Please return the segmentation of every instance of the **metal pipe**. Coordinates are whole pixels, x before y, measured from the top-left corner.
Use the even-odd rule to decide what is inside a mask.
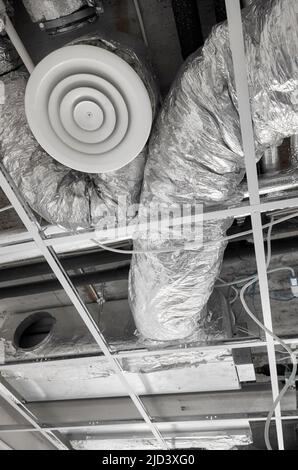
[[[49,280],[45,281],[41,281],[22,285],[18,285],[0,288],[0,299],[16,298],[62,290],[61,285],[58,280]],[[82,274],[70,277],[70,281],[74,284],[75,287],[87,286],[91,284],[98,284],[120,280],[128,280],[129,266],[125,267],[119,268],[107,271]]]
[[[265,151],[263,156],[260,162],[261,166],[261,170],[264,175],[268,175],[266,174],[273,175],[271,174],[279,173],[283,168],[281,159],[279,155],[279,152],[278,147],[270,147]]]
[[[11,21],[6,11],[6,7],[3,1],[4,0],[0,0],[0,16],[4,24],[4,27],[7,34],[13,45],[21,58],[29,73],[31,74],[34,70],[35,66],[29,54],[20,38]]]
[[[121,263],[129,264],[131,259],[131,255],[113,253],[105,251],[100,252],[92,252],[60,258],[60,261],[66,271],[89,268],[105,268],[102,272],[111,271],[108,267],[110,265]],[[20,280],[43,275],[51,274],[52,272],[47,262],[39,261],[41,262],[34,262],[31,264],[23,264],[10,266],[0,269],[0,283]]]
[[[103,252],[97,260],[93,253],[72,257],[68,259],[61,260],[63,266],[66,271],[87,268],[103,266],[124,261],[128,262],[127,266],[113,270],[108,269],[91,273],[90,279],[87,274],[71,279],[78,286],[82,286],[88,283],[92,279],[95,284],[104,282],[108,282],[107,279],[114,280],[121,279],[121,275],[126,280],[129,267],[129,263],[131,259],[131,255],[118,255],[115,253]],[[32,277],[50,274],[52,273],[47,263],[41,262],[28,265],[21,265],[0,269],[0,283],[5,282],[15,281]],[[23,295],[30,295],[36,293],[43,293],[58,290],[61,288],[59,283],[54,279],[49,281],[43,281],[38,283],[38,288],[35,284],[18,285],[17,290]],[[295,236],[290,238],[272,240],[272,254],[277,256],[281,254],[288,253],[292,250],[296,250],[298,241]],[[243,256],[254,257],[254,249],[252,244],[244,244],[242,243],[236,251],[234,245],[228,245],[225,254],[225,261],[230,262],[239,257],[239,255]],[[4,294],[4,289],[10,297],[16,297],[16,287],[0,288],[0,299]],[[11,289],[12,295],[10,295],[8,289]]]
[[[265,176],[259,179],[260,190],[259,193],[260,195],[271,194],[277,193],[283,191],[289,191],[298,188],[298,175],[296,172],[295,176],[291,175],[285,175],[282,177],[275,178],[271,175]],[[240,189],[244,189],[243,195],[244,199],[249,199],[249,194],[246,189],[246,185],[244,182]]]

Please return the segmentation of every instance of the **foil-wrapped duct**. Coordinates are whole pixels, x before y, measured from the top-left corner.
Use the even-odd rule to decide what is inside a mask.
[[[214,29],[205,46],[191,57],[183,67],[163,107],[151,138],[141,199],[140,222],[144,225],[147,205],[164,203],[170,207],[187,203],[201,205],[206,209],[216,205],[229,206],[242,198],[238,187],[245,173],[245,167],[239,120],[237,97],[227,23],[222,23]],[[213,289],[215,281],[219,273],[226,244],[225,233],[233,220],[228,220],[205,222],[203,228],[203,243],[193,251],[185,248],[185,240],[165,240],[151,237],[146,230],[140,231],[135,243],[135,250],[142,253],[134,255],[130,276],[130,303],[139,332],[147,338],[160,341],[181,340],[194,334],[205,311],[204,307]],[[279,145],[285,137],[297,134],[298,126],[298,75],[297,0],[256,0],[243,13],[243,22],[256,150],[258,160],[268,147]],[[153,253],[165,249],[177,250],[170,253]]]
[[[23,3],[31,18],[33,22],[49,21],[52,20],[67,16],[79,10],[83,7],[87,5],[87,0],[44,0],[40,1],[32,0],[23,0]]]
[[[291,137],[291,143],[290,141],[291,149],[292,164],[297,166],[298,164],[298,135],[295,135]]]
[[[138,203],[144,171],[146,147],[137,158],[128,165],[121,169],[111,173],[90,175],[72,170],[60,164],[54,160],[42,149],[34,138],[27,124],[24,106],[24,98],[28,75],[23,71],[18,71],[4,77],[3,81],[5,88],[5,101],[0,118],[1,157],[5,166],[25,199],[34,210],[38,214],[49,222],[71,230],[94,227],[108,214],[119,216],[118,203],[119,198],[124,199],[129,207]],[[116,54],[129,63],[139,75],[145,84],[151,99],[154,114],[158,103],[158,94],[155,81],[151,70],[134,50],[117,42],[95,36],[89,36],[76,41],[72,44],[89,44],[104,48]],[[135,218],[135,213],[130,212],[130,219]]]

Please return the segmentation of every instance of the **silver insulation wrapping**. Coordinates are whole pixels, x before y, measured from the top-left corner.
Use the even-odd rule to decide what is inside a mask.
[[[31,18],[33,22],[49,21],[63,17],[69,15],[87,5],[87,2],[84,0],[45,0],[37,2],[34,0],[23,0],[23,3]]]
[[[229,206],[241,200],[239,185],[245,173],[244,157],[241,138],[237,99],[227,23],[222,23],[215,28],[203,48],[193,55],[183,67],[164,104],[151,138],[141,198],[141,207],[163,203],[169,206],[189,203],[203,206],[204,210],[214,206]],[[130,301],[136,324],[141,335],[152,340],[166,341],[179,340],[195,335],[199,324],[206,313],[205,307],[219,273],[226,244],[225,235],[233,220],[205,222],[203,228],[203,243],[194,250],[186,249],[181,241],[151,239],[147,232],[140,232],[135,242],[135,250],[143,253],[134,255],[130,275]],[[297,134],[298,126],[298,73],[297,0],[262,0],[253,2],[243,13],[243,22],[257,159],[261,157],[268,147],[280,145],[285,137]],[[177,250],[170,253],[153,253],[166,248]],[[145,216],[140,209],[140,222],[144,223]]]
[[[109,213],[118,214],[118,198],[124,198],[128,205],[138,204],[145,163],[146,147],[135,160],[122,169],[106,174],[88,174],[75,171],[64,166],[55,161],[42,149],[34,138],[27,124],[24,106],[24,98],[28,75],[23,71],[18,71],[5,76],[3,81],[5,86],[5,101],[0,118],[0,137],[3,163],[17,185],[22,195],[34,210],[38,214],[50,223],[72,230],[94,227]],[[93,36],[79,39],[74,44],[89,44],[104,48],[118,55],[129,63],[139,75],[147,87],[151,100],[154,114],[158,103],[158,94],[153,74],[150,69],[133,49],[101,37]],[[132,220],[136,213],[130,213]]]

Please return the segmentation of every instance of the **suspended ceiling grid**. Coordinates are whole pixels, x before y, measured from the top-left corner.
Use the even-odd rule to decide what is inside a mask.
[[[249,204],[226,211],[218,211],[203,215],[206,220],[221,218],[232,215],[236,216],[249,214],[252,220],[254,241],[260,286],[264,323],[267,328],[272,331],[272,317],[270,303],[263,235],[261,220],[261,214],[268,211],[298,206],[298,198],[293,198],[289,200],[274,201],[263,204],[260,199],[257,172],[255,161],[254,143],[247,78],[245,74],[245,57],[239,0],[226,0],[230,31],[231,46],[233,54],[238,95],[241,124],[246,165],[248,186],[250,197]],[[0,176],[0,185],[25,226],[39,251],[45,258],[89,330],[107,358],[116,371],[128,394],[162,449],[168,447],[159,426],[153,422],[141,399],[130,387],[116,355],[111,353],[108,345],[58,260],[52,246],[62,241],[59,236],[46,239],[34,221],[31,211],[24,205],[12,183],[2,169]],[[15,394],[5,382],[1,380],[0,394],[30,425],[28,432],[33,428],[58,449],[69,448],[69,443],[64,440],[56,430],[44,429],[32,415],[23,400]],[[266,341],[244,341],[237,344],[233,344],[232,348],[262,347],[266,345],[269,361],[271,376],[272,397],[274,401],[279,393],[275,351],[275,343],[271,336],[267,334]],[[283,420],[280,405],[276,408],[275,421],[278,439],[278,445],[280,450],[284,448],[283,428]],[[63,242],[88,240],[95,237],[95,234],[86,233],[78,235],[65,235]],[[298,344],[298,339],[287,340],[288,344]],[[141,355],[150,354],[150,352],[140,352]],[[166,348],[161,354],[167,354]]]

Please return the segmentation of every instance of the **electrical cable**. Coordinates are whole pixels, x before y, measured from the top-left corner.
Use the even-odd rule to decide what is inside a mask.
[[[110,247],[101,243],[94,239],[90,241],[92,241],[102,249],[106,251],[123,254],[153,254],[172,253],[176,253],[180,251],[185,251],[185,247],[178,248],[174,249],[148,250],[122,250]],[[262,226],[263,230],[279,224],[296,217],[298,217],[298,211],[292,214],[264,225]],[[253,230],[243,232],[226,237],[221,241],[229,241],[243,236],[252,234]],[[199,251],[202,247],[192,247],[191,249],[189,245],[188,251]],[[204,246],[209,245],[214,245],[215,241],[209,243],[205,243]],[[243,282],[247,282],[245,281],[249,279],[244,279]],[[229,282],[226,286],[230,286]],[[242,283],[241,281],[237,283]],[[235,285],[235,283],[232,284]]]
[[[242,284],[243,282],[247,282],[242,288],[240,292],[240,299],[244,309],[251,319],[264,331],[269,335],[284,348],[291,359],[293,364],[292,372],[286,384],[283,388],[274,402],[273,405],[269,411],[266,421],[264,435],[266,446],[268,450],[272,450],[269,435],[270,425],[274,412],[291,385],[295,382],[297,371],[297,361],[296,354],[293,353],[289,346],[285,343],[276,335],[265,326],[250,310],[245,300],[245,294],[248,288],[253,285],[255,286],[259,279],[257,274],[249,278],[241,279],[230,283],[226,283],[221,279],[218,280],[222,283],[217,287],[232,287],[233,285]],[[267,255],[266,262],[267,274],[283,271],[290,271],[293,277],[295,277],[295,272],[293,268],[289,267],[284,267],[268,270],[271,262],[272,254],[271,239],[273,227],[277,223],[281,223],[285,218],[280,219],[277,221],[274,220],[274,214],[271,217],[270,223],[265,225],[268,227],[267,240]],[[244,331],[242,328],[238,327],[238,331]]]
[[[172,253],[176,253],[180,251],[184,251],[183,246],[179,249],[171,250],[173,249],[155,250],[123,250],[115,248],[110,247],[101,243],[94,239],[90,240],[97,245],[103,250],[115,253],[124,254],[132,254],[130,255],[139,254],[159,254]],[[190,251],[198,251],[194,249]]]
[[[259,280],[258,276],[251,277],[229,283],[222,284],[216,287],[233,286],[248,281],[242,288],[240,292],[240,299],[244,309],[246,312],[255,323],[285,349],[290,355],[293,365],[293,369],[288,381],[279,394],[268,414],[265,426],[265,430],[264,434],[266,446],[268,450],[272,450],[269,435],[270,424],[276,408],[290,387],[295,381],[297,370],[297,359],[295,355],[287,344],[283,342],[280,338],[267,328],[250,310],[245,300],[245,293],[248,288]],[[104,250],[117,253],[130,254],[170,253],[182,251],[184,249],[166,250],[146,250],[142,251],[132,250],[122,250],[109,247],[93,239],[92,241],[97,245]],[[268,228],[267,241],[269,240],[270,249],[268,247],[267,260],[267,269],[271,259],[271,235],[273,226],[277,225],[293,218],[298,217],[298,212],[296,212],[275,221],[272,216],[270,223],[263,225],[262,230]],[[225,242],[233,239],[252,234],[254,230],[251,230],[223,238]],[[267,271],[267,274],[283,271],[290,271],[293,276],[295,276],[295,272],[293,268],[289,267],[283,267]],[[194,247],[192,251],[197,251]]]
[[[293,300],[297,299],[297,297],[293,296],[294,295],[286,297],[285,295],[284,297],[282,296],[277,294],[277,292],[273,292],[275,291],[271,292],[270,297],[271,300],[281,302],[291,302]]]
[[[268,228],[267,239],[267,258],[266,265],[267,269],[268,269],[271,262],[272,254],[271,239],[273,227],[275,224],[274,216],[271,216],[271,219],[269,224],[267,224]],[[255,277],[255,275],[242,279],[238,279],[238,280],[227,283],[223,282],[223,280],[219,278],[218,279],[221,283],[222,284],[215,287],[226,287],[231,286],[231,287],[235,285],[242,284],[245,282],[247,282]],[[278,270],[282,270],[287,269],[291,271],[293,278],[295,275],[295,273],[293,269],[289,267],[284,267],[286,268],[277,268]],[[267,273],[278,272],[272,270]],[[280,222],[280,218],[279,221],[277,222]]]
[[[228,286],[232,288],[231,289],[235,291],[236,295],[236,297],[229,303],[234,303],[236,299],[237,299],[239,294],[238,289],[237,289],[233,286]],[[218,277],[217,279],[223,284],[221,285],[225,285],[226,284],[224,280],[223,279]],[[217,286],[215,287],[219,287],[221,286]]]
[[[231,300],[230,301],[230,305],[234,304],[238,298],[239,296],[239,292],[238,290],[234,288],[234,289],[236,292],[236,293],[235,297]],[[233,288],[233,286],[230,287]]]
[[[246,278],[240,279],[228,283],[224,283],[214,286],[219,288],[222,287],[227,287],[245,283],[255,278],[256,276],[257,275],[253,275]],[[290,271],[293,277],[295,277],[295,273],[294,269],[288,266],[284,266],[286,267],[277,268],[270,270],[267,271],[268,274],[270,274],[281,271]]]
[[[237,330],[246,334],[250,337],[255,337],[255,335],[245,328],[238,326],[237,325]]]
[[[13,209],[13,206],[11,205],[7,205],[9,206],[6,206],[0,209],[0,213],[6,212],[7,211]]]
[[[265,425],[264,436],[267,450],[272,450],[269,433],[271,421],[277,407],[281,402],[284,396],[290,387],[295,382],[297,371],[297,359],[296,354],[292,352],[291,348],[282,340],[263,324],[250,310],[245,300],[245,292],[251,285],[255,285],[259,280],[258,274],[256,276],[243,286],[240,292],[240,299],[244,309],[251,319],[266,333],[282,346],[289,355],[292,361],[293,366],[291,375],[274,402],[268,414]],[[267,274],[286,270],[290,270],[293,277],[295,276],[295,271],[289,267],[278,268],[268,271],[270,264],[272,255],[271,244],[271,238],[274,222],[274,216],[272,216],[270,222],[267,237],[267,257],[266,262]]]
[[[240,293],[240,299],[244,309],[251,319],[264,331],[283,347],[288,353],[291,358],[293,366],[292,372],[286,384],[282,389],[278,396],[274,402],[268,414],[265,425],[265,430],[264,434],[267,450],[272,450],[269,434],[271,420],[277,407],[292,384],[295,383],[295,380],[297,372],[297,361],[296,354],[292,351],[288,345],[270,330],[252,313],[247,304],[245,300],[245,293],[248,288],[259,280],[258,275],[242,287]]]

